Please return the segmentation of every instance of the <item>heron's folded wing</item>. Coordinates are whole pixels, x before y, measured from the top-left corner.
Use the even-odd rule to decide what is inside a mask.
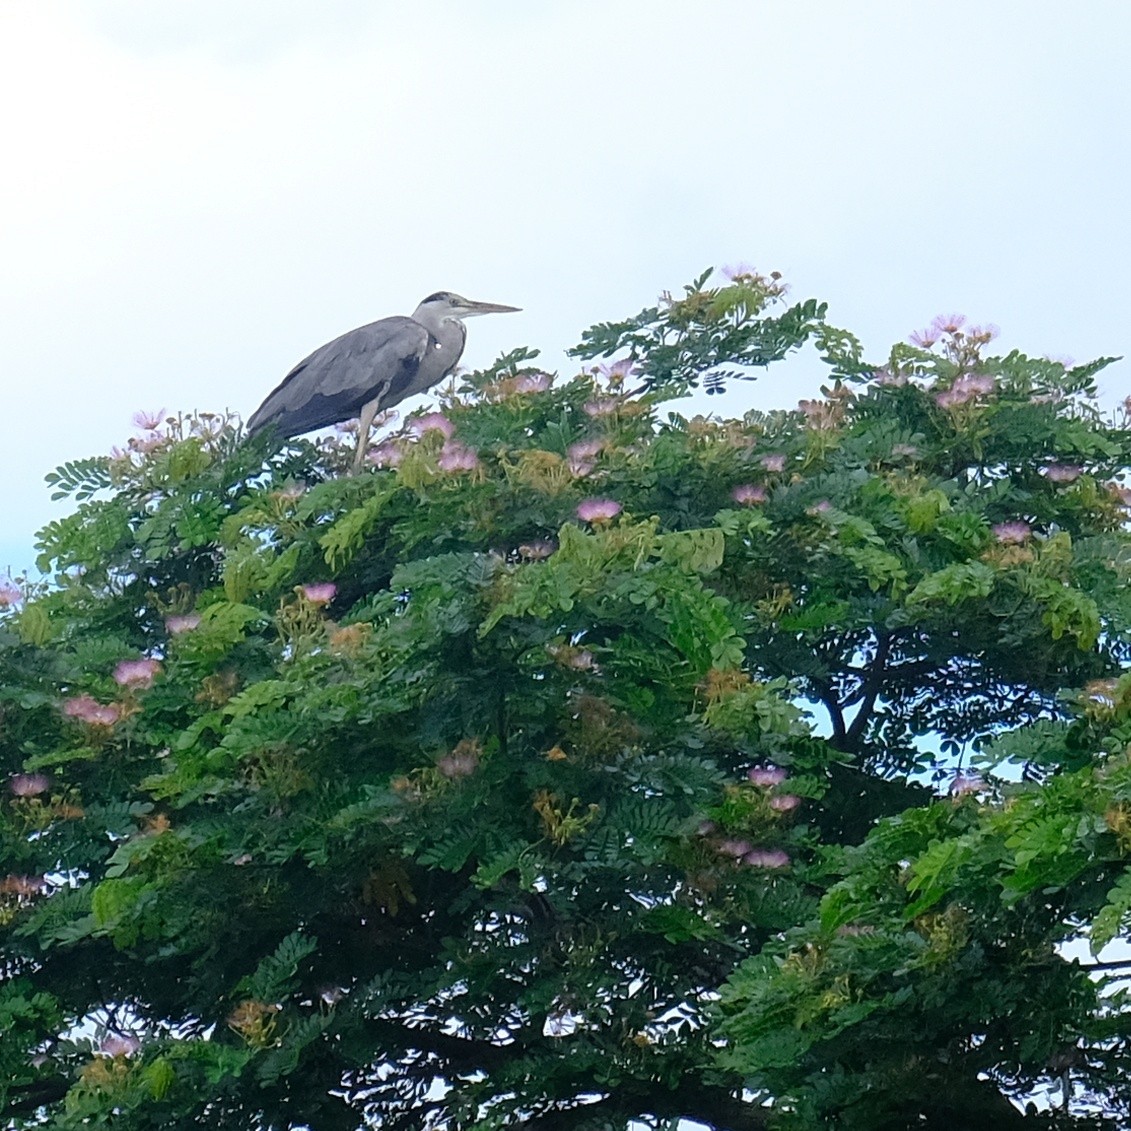
[[[407,386],[424,358],[430,337],[426,329],[409,317],[390,317],[356,329],[324,345],[300,362],[284,379],[249,419],[248,430],[251,434],[274,423],[282,436],[293,436],[352,418],[369,400]]]

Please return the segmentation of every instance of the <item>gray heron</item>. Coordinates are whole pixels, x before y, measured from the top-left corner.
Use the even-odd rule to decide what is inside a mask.
[[[435,385],[453,370],[464,349],[466,338],[465,318],[491,313],[519,311],[511,306],[473,301],[443,290],[424,298],[410,317],[393,316],[353,329],[319,348],[293,368],[274,391],[270,393],[248,421],[249,436],[273,425],[281,436],[290,437],[360,416],[358,442],[353,471],[361,468],[375,415]]]

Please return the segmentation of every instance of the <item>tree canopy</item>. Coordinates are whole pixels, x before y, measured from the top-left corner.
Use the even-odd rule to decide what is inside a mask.
[[[637,316],[586,332],[578,377],[551,378],[521,349],[443,392],[442,410],[388,422],[361,475],[349,475],[351,435],[310,442],[245,439],[236,419],[201,414],[144,420],[126,450],[64,465],[48,481],[77,505],[40,534],[42,576],[0,590],[0,1111],[7,1127],[441,1131],[615,1131],[692,1120],[720,1131],[789,1128],[1119,1127],[1131,1118],[1131,1012],[1119,941],[1131,921],[1131,546],[1127,532],[1131,428],[1097,407],[1095,376],[1110,359],[1082,365],[992,351],[993,330],[944,317],[877,363],[813,301],[791,302],[780,279],[742,270],[721,281],[706,275]],[[686,419],[676,399],[698,385],[716,393],[801,350],[826,376],[822,396],[778,412]]]

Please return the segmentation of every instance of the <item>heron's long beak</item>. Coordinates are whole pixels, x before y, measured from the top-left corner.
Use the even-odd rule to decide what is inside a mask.
[[[505,305],[467,300],[460,306],[460,317],[476,316],[490,313],[519,312],[521,308]]]

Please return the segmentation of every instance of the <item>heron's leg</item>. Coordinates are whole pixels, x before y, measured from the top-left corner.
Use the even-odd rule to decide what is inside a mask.
[[[369,436],[373,421],[379,410],[380,398],[378,397],[364,405],[360,413],[357,444],[352,470],[352,474],[358,474],[363,466],[368,447]]]

